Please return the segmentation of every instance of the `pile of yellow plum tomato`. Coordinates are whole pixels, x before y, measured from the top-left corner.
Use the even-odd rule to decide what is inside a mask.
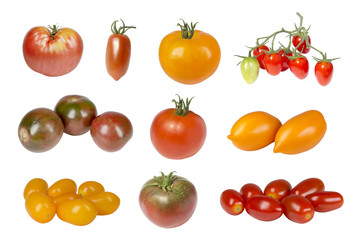
[[[75,182],[70,179],[61,179],[54,183],[49,188],[46,181],[40,178],[34,178],[28,182],[24,190],[25,208],[32,219],[40,223],[46,223],[51,221],[56,214],[62,220],[71,224],[81,226],[87,225],[95,219],[97,215],[108,215],[113,213],[120,207],[120,198],[112,192],[105,191],[103,185],[94,181],[88,181],[81,184],[78,188]]]

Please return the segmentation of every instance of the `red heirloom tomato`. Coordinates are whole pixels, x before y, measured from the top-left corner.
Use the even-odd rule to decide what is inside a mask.
[[[172,108],[164,110],[157,114],[151,125],[150,134],[151,140],[153,145],[160,154],[167,158],[174,159],[183,159],[192,156],[198,152],[204,144],[206,136],[206,126],[204,121],[200,116],[189,110],[189,106],[192,99],[184,101],[183,99],[179,97],[178,103],[175,99],[176,109]]]
[[[264,58],[264,62],[266,69],[268,73],[274,76],[279,74],[281,71],[283,67],[283,59],[281,55],[277,53],[272,53],[270,54],[266,54]]]
[[[91,135],[95,143],[102,149],[109,152],[119,151],[131,138],[133,134],[133,128],[131,123],[129,119],[124,115],[120,113],[116,112],[106,112],[96,117],[92,122],[90,129]]]
[[[314,214],[314,210],[313,206],[310,201],[306,198],[302,196],[298,195],[289,195],[282,200],[282,203],[283,211],[286,217],[290,220],[297,223],[305,223],[309,221],[313,218]]]
[[[240,190],[241,195],[242,195],[245,202],[246,203],[248,199],[254,196],[264,195],[261,189],[258,185],[252,183],[248,183],[244,185],[243,185]]]
[[[159,60],[162,68],[169,77],[178,82],[185,84],[194,84],[202,82],[213,74],[218,67],[221,54],[219,45],[214,37],[207,33],[194,29],[197,23],[190,25],[183,21],[183,25],[179,24],[177,25],[181,27],[181,31],[175,31],[165,36],[162,40],[159,49]]]
[[[107,45],[106,54],[106,67],[109,74],[114,80],[118,80],[125,75],[128,69],[130,60],[131,50],[131,44],[130,40],[128,36],[124,34],[128,29],[133,28],[137,28],[133,26],[126,26],[124,22],[120,19],[123,25],[117,29],[116,24],[118,22],[117,20],[112,23],[111,28],[113,34],[109,37]]]
[[[289,194],[292,188],[291,184],[287,181],[283,179],[279,179],[273,181],[268,184],[267,185],[264,190],[264,195],[274,198],[279,201],[280,201]]]
[[[317,178],[309,178],[304,180],[299,183],[292,189],[290,193],[291,195],[293,194],[300,195],[304,197],[308,196],[310,194],[321,191],[324,191],[325,187],[323,181]]]
[[[172,172],[167,176],[162,173],[162,177],[155,177],[144,184],[140,192],[139,199],[139,203],[142,210],[146,217],[152,222],[160,227],[169,228],[177,227],[188,221],[194,212],[197,204],[197,193],[193,184],[186,179],[175,175]]]
[[[273,198],[266,196],[262,195],[260,196],[256,196],[252,197],[248,200],[247,201],[245,205],[245,208],[248,214],[257,219],[263,221],[272,221],[277,219],[283,214],[282,207],[280,203],[280,202]]]
[[[289,66],[291,71],[297,78],[301,79],[305,79],[308,75],[309,67],[309,63],[306,57],[302,56],[301,56],[289,61]]]
[[[323,61],[319,61],[315,66],[315,75],[320,85],[325,86],[329,84],[332,78],[333,74],[333,65],[331,62]]]
[[[296,49],[300,52],[304,53],[308,53],[310,50],[311,49],[307,47],[306,41],[304,41],[303,40],[301,36],[297,35],[293,37],[292,42],[294,47],[297,47],[298,45],[300,46]],[[310,38],[308,35],[308,40],[307,40],[310,45],[311,42]],[[300,44],[300,42],[301,42],[303,41],[303,43]]]
[[[228,189],[223,192],[220,197],[220,203],[223,209],[229,214],[234,215],[238,215],[243,212],[244,208],[244,200],[241,194],[235,190],[231,189]]]
[[[23,46],[23,55],[28,66],[33,70],[47,76],[60,76],[68,73],[75,69],[81,58],[83,50],[83,43],[79,34],[71,28],[59,28],[55,25],[49,29],[41,26],[39,27],[35,27],[29,30],[24,39]]]
[[[319,191],[321,192],[317,192],[307,195],[306,197],[312,204],[314,208],[315,211],[320,212],[326,212],[334,210],[339,208],[343,205],[344,199],[343,201],[343,196],[339,193],[338,192],[324,191]]]
[[[256,57],[259,63],[261,69],[266,69],[264,61],[264,58],[266,54],[267,53],[264,53],[269,51],[269,49],[266,45],[262,45],[257,48],[253,50],[253,56],[258,56]]]

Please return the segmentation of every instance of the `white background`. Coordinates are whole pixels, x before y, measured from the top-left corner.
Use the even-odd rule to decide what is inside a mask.
[[[15,239],[155,239],[160,238],[181,239],[205,238],[218,239],[232,238],[267,239],[285,238],[292,239],[320,239],[354,235],[355,195],[355,178],[353,163],[355,159],[355,102],[354,31],[355,16],[352,1],[302,1],[295,2],[279,1],[118,1],[32,1],[2,1],[0,8],[0,57],[1,138],[0,182],[1,189],[0,238]],[[25,113],[37,107],[53,108],[60,98],[70,94],[79,94],[88,97],[95,103],[99,113],[107,111],[118,111],[130,118],[134,128],[133,137],[123,149],[114,153],[104,152],[95,145],[89,133],[78,137],[64,135],[58,145],[48,152],[37,154],[27,151],[20,143],[17,136],[18,124]],[[234,217],[227,214],[220,207],[219,198],[222,191],[228,188],[238,189],[247,182],[254,182],[262,188],[271,180],[284,178],[293,185],[310,176],[323,179],[327,190],[339,191],[346,198],[342,209],[328,213],[316,213],[312,221],[304,225],[293,223],[284,217],[272,222],[261,222],[249,216],[246,212]],[[328,53],[328,57],[342,57],[334,62],[335,72],[332,82],[326,87],[318,85],[313,72],[315,62],[310,56],[319,56],[315,51],[308,54],[311,69],[306,80],[299,80],[288,71],[274,77],[263,71],[253,86],[245,83],[236,64],[239,60],[234,54],[247,55],[246,45],[253,45],[257,37],[265,36],[281,28],[292,29],[299,21],[296,11],[303,15],[305,26],[311,25],[310,34],[314,46]],[[32,220],[26,212],[22,195],[26,182],[35,177],[43,178],[50,184],[62,178],[71,178],[79,184],[88,180],[98,181],[121,198],[121,206],[113,215],[98,217],[89,226],[79,227],[64,223],[56,217],[50,223],[40,224]],[[234,122],[244,114],[259,110],[265,111],[277,117],[283,122],[300,113],[314,108],[322,112],[328,124],[326,135],[319,145],[310,151],[294,156],[273,153],[273,144],[256,152],[245,152],[234,147],[227,137]],[[178,29],[176,25],[180,18],[198,23],[197,28],[213,35],[221,46],[221,62],[215,74],[203,83],[189,86],[180,84],[168,78],[162,70],[158,60],[158,48],[161,40],[166,34]],[[190,109],[205,119],[208,130],[207,140],[199,153],[188,159],[178,161],[166,159],[157,153],[150,142],[149,129],[154,116],[163,109],[173,107],[172,99],[177,93],[184,97],[195,96]],[[84,50],[81,62],[74,71],[61,77],[49,78],[35,72],[26,66],[22,53],[22,41],[27,31],[33,26],[55,24],[75,29],[83,38]],[[138,194],[145,181],[162,171],[168,174],[172,170],[192,181],[198,190],[198,205],[192,218],[181,227],[170,229],[157,227],[146,219],[138,206]],[[137,29],[128,31],[132,46],[131,62],[127,74],[116,83],[107,73],[105,66],[105,51],[111,23],[121,17],[127,25],[135,25]]]

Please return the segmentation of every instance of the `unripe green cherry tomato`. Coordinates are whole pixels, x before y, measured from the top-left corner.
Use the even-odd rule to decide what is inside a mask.
[[[250,84],[254,83],[258,76],[260,67],[258,60],[254,57],[247,57],[243,59],[240,65],[240,69],[243,77],[245,81],[249,84]]]

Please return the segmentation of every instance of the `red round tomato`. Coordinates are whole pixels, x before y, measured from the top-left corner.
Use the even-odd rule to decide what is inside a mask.
[[[220,197],[220,203],[223,209],[229,214],[234,215],[238,215],[242,213],[244,209],[244,200],[241,194],[235,190],[231,189],[228,189],[223,192]]]
[[[270,54],[266,54],[264,58],[264,62],[266,69],[268,73],[274,76],[279,74],[281,71],[283,67],[283,59],[281,55],[277,53],[272,53]]]
[[[282,203],[283,211],[286,217],[290,220],[297,223],[304,223],[308,222],[313,218],[314,214],[314,209],[312,203],[306,198],[299,195],[289,195],[282,200]]]
[[[309,63],[306,57],[302,56],[301,56],[289,61],[289,66],[291,71],[296,77],[300,79],[304,79],[308,76],[309,68]]]
[[[292,55],[293,57],[293,53],[289,51],[289,52],[286,53],[285,51],[281,49],[278,53],[282,56],[283,62],[282,70],[281,70],[282,72],[287,70],[288,68],[289,70],[289,66],[290,60],[287,56],[291,57]]]
[[[184,159],[192,156],[198,152],[204,144],[206,136],[206,126],[204,120],[200,116],[189,110],[189,105],[192,99],[185,101],[179,97],[179,101],[172,100],[176,103],[176,108],[166,109],[157,114],[151,125],[150,134],[151,140],[153,145],[160,154],[167,158],[174,159]]]
[[[96,144],[102,149],[109,152],[119,151],[131,138],[133,134],[133,128],[131,123],[129,119],[124,115],[120,113],[116,112],[105,112],[94,119],[91,123],[90,132],[93,139]]]
[[[194,212],[197,204],[197,193],[193,184],[186,179],[175,175],[172,172],[167,176],[163,174],[159,177],[155,177],[144,184],[140,192],[139,201],[140,206],[145,216],[152,222],[160,227],[169,228],[177,227],[188,221]]]
[[[248,214],[257,219],[263,221],[272,221],[278,219],[283,213],[281,203],[275,199],[267,196],[262,195],[260,196],[256,196],[252,197],[246,202],[245,207],[246,210]]]
[[[267,53],[264,53],[269,51],[269,49],[266,45],[262,45],[257,48],[253,50],[253,56],[258,56],[256,57],[259,63],[261,69],[266,69],[264,61],[264,58],[266,54]]]
[[[324,191],[325,187],[323,181],[317,178],[308,178],[299,183],[292,189],[290,193],[291,195],[293,194],[300,195],[304,197],[308,196],[310,194],[321,191]]]
[[[45,27],[35,27],[29,30],[24,39],[23,46],[23,55],[28,66],[33,70],[47,76],[60,76],[68,73],[75,69],[81,58],[83,50],[83,43],[79,34],[71,28],[59,28],[55,25],[49,29]]]
[[[333,65],[331,62],[323,61],[319,61],[315,66],[315,75],[320,85],[325,86],[329,84],[332,78],[333,74]]]
[[[340,208],[343,204],[344,202],[343,197],[340,193],[336,192],[326,191],[319,191],[321,192],[317,192],[307,195],[306,197],[312,204],[314,208],[315,211],[320,212],[327,212]]]
[[[310,50],[311,49],[307,47],[306,41],[305,40],[304,42],[302,37],[298,35],[297,35],[293,37],[292,42],[294,47],[297,47],[298,45],[300,46],[296,49],[300,52],[304,53],[308,53]],[[311,41],[311,40],[309,36],[308,37],[308,42],[310,45]],[[301,42],[303,41],[303,43],[300,44],[300,42]]]
[[[241,187],[240,192],[243,197],[243,198],[246,203],[248,199],[254,196],[264,195],[261,189],[258,185],[251,183],[247,183]]]
[[[268,184],[267,185],[264,190],[264,195],[274,198],[279,201],[280,201],[288,195],[289,195],[290,192],[292,188],[291,184],[287,181],[283,179],[278,179],[273,181]]]

